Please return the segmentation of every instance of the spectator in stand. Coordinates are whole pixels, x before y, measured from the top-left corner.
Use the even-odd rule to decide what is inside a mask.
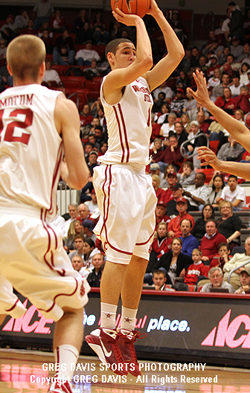
[[[1,32],[4,32],[6,28],[7,29],[10,29],[13,34],[13,38],[16,35],[18,27],[17,26],[15,23],[14,18],[15,20],[14,15],[11,14],[6,17],[6,23],[4,23],[1,27]]]
[[[207,139],[204,133],[200,130],[199,126],[199,122],[196,120],[192,120],[191,125],[190,132],[188,136],[189,143],[185,144],[185,148],[188,152],[187,155],[195,154],[193,157],[193,164],[195,169],[200,167],[200,162],[197,158],[196,151],[197,153],[197,148],[201,146],[207,146]],[[196,136],[194,140],[193,137]]]
[[[55,16],[52,21],[52,27],[54,32],[58,33],[62,33],[66,26],[65,22],[65,18],[62,15],[60,10],[56,10],[55,12]]]
[[[195,211],[199,210],[199,205],[204,205],[208,197],[208,192],[209,194],[208,186],[204,185],[206,177],[205,173],[200,172],[202,173],[196,173],[195,178],[194,185],[187,186],[183,194],[189,201],[190,203],[190,211]]]
[[[240,281],[241,287],[235,291],[235,294],[245,294],[245,293],[250,291],[250,268],[243,268],[245,269],[240,272]]]
[[[102,19],[102,12],[98,12],[95,16],[95,19],[93,23],[93,29],[94,27],[93,36],[93,40],[96,45],[101,45],[105,44],[106,45],[109,41],[110,35],[109,31],[108,31],[105,23]]]
[[[243,50],[242,54],[237,57],[236,62],[241,64],[245,59],[248,59],[250,52],[250,44],[248,42],[245,42],[244,46],[243,44]]]
[[[205,223],[206,232],[202,239],[200,243],[200,249],[202,252],[202,261],[207,265],[209,265],[214,256],[217,252],[219,244],[223,242],[226,243],[227,241],[225,237],[221,234],[217,230],[215,221],[210,219]]]
[[[233,207],[231,202],[225,200],[220,203],[219,210],[221,214],[221,217],[216,221],[216,225],[219,232],[220,233],[225,236],[229,245],[231,250],[236,246],[240,246],[240,230],[242,227],[242,223],[241,219],[237,216],[233,215]]]
[[[234,111],[237,107],[237,109],[241,109],[244,113],[245,114],[249,112],[250,110],[250,104],[249,97],[250,99],[249,92],[249,87],[244,85],[240,87],[240,95],[234,98]]]
[[[248,263],[243,267],[240,268],[239,266],[246,262],[250,262],[250,237],[248,237],[245,241],[245,253],[235,253],[231,260],[225,264],[223,269],[225,273],[224,274],[224,280],[227,281],[228,276],[231,271],[232,270],[238,267],[239,267],[236,271],[231,274],[230,283],[236,291],[241,285],[239,277],[240,273],[246,269],[250,268],[250,263]]]
[[[221,83],[213,88],[212,94],[215,98],[216,99],[221,96],[223,96],[224,92],[224,88],[228,87],[229,89],[230,87],[230,78],[228,74],[227,73],[223,73]]]
[[[199,67],[199,58],[200,56],[198,47],[193,47],[192,50],[191,63],[191,67],[192,69],[196,69],[196,67]]]
[[[227,57],[230,53],[230,46],[228,42],[223,49],[223,50],[218,52],[217,54],[219,58],[218,62],[220,66],[221,66],[226,63],[227,59]]]
[[[76,38],[77,43],[81,44],[83,43],[82,38],[82,30],[84,29],[84,25],[87,21],[88,23],[87,11],[86,9],[82,9],[79,14],[74,23],[73,30],[73,31],[76,35],[77,39]],[[92,37],[91,38],[92,40]]]
[[[70,252],[74,250],[75,250],[75,235],[78,234],[83,234],[83,229],[81,221],[80,221],[76,219],[70,223],[70,224],[66,239],[65,237],[64,240],[64,246],[65,250]]]
[[[188,134],[182,124],[181,121],[176,121],[175,124],[175,135],[177,136],[178,142],[179,148],[183,142],[187,140]],[[183,158],[182,159],[183,161]]]
[[[244,188],[238,185],[238,180],[237,176],[233,175],[229,175],[227,186],[223,189],[220,201],[224,200],[232,202],[233,210],[236,211],[240,210],[244,207],[246,206],[246,194]]]
[[[217,69],[219,70],[221,66],[220,65],[218,62],[218,57],[214,54],[213,53],[210,57],[210,66],[208,67],[207,74],[208,77],[213,77],[214,75],[215,70]]]
[[[70,260],[72,261],[72,258],[76,255],[80,255],[83,259],[84,255],[84,240],[85,242],[84,235],[82,234],[76,234],[75,237],[75,251],[72,252],[68,255]]]
[[[225,161],[240,161],[242,157],[244,150],[243,146],[238,143],[231,135],[229,135],[228,140],[228,142],[222,145],[217,154],[218,159]]]
[[[93,256],[101,252],[96,248],[95,247],[95,242],[91,239],[84,239],[83,248],[83,259],[84,263],[88,268],[93,269],[94,266],[93,266],[92,262]]]
[[[87,194],[90,193],[90,195],[94,187],[93,186],[93,169],[100,164],[97,163],[98,156],[98,152],[94,150],[90,152],[88,158],[88,163],[87,163],[89,170],[90,176],[89,176],[87,184],[82,188],[80,197],[80,201],[84,203],[86,201],[91,200],[91,197]]]
[[[150,176],[155,175],[159,176],[160,180],[160,186],[162,189],[162,184],[164,176],[164,175],[160,170],[160,166],[156,163],[152,163],[150,166],[149,173],[152,175]]]
[[[182,249],[182,240],[179,238],[173,238],[171,245],[171,251],[162,255],[155,266],[155,270],[160,268],[164,268],[167,272],[167,284],[175,285],[175,277],[184,277],[188,266],[192,263],[192,259],[187,255],[183,254]]]
[[[53,16],[54,10],[53,4],[51,0],[38,0],[35,5],[33,9],[33,12],[36,16],[34,20],[34,29],[38,30],[41,25],[45,22],[48,22],[49,24],[51,16]]]
[[[183,113],[180,119],[181,122],[185,130],[185,131],[189,133],[190,129],[190,125],[191,123],[190,118],[188,113]]]
[[[80,203],[78,207],[79,217],[79,221],[80,219],[81,223],[85,220],[90,218],[90,214],[89,207],[83,203]]]
[[[155,138],[153,144],[152,148],[151,148],[149,153],[151,158],[151,162],[155,163],[156,162],[160,161],[163,159],[164,151],[162,145],[162,140],[159,138]]]
[[[223,91],[223,95],[218,97],[215,102],[215,106],[216,105],[224,110],[229,114],[231,115],[233,114],[234,106],[234,102],[230,88],[231,87],[225,87]]]
[[[93,240],[94,244],[96,241],[96,236],[93,232],[94,226],[95,228],[95,224],[91,219],[87,219],[82,221],[83,232],[84,234],[85,240],[89,239]]]
[[[189,266],[186,272],[184,279],[184,284],[189,285],[196,285],[197,281],[201,276],[206,277],[207,275],[207,268],[203,263],[201,259],[202,255],[202,252],[197,248],[195,248],[192,253],[192,259],[193,263]],[[178,284],[176,284],[177,288],[178,290]],[[188,291],[188,286],[187,289]]]
[[[176,91],[176,98],[174,98],[170,104],[171,113],[172,112],[174,112],[178,118],[179,117],[182,115],[185,102],[186,102],[184,89],[180,88],[177,88]]]
[[[158,124],[163,124],[168,118],[170,112],[170,108],[168,104],[167,103],[163,103],[161,108],[161,112],[155,115],[155,120],[157,123]],[[159,132],[158,133],[159,135]]]
[[[207,85],[208,89],[213,89],[213,87],[218,86],[220,84],[221,78],[221,72],[219,68],[216,68],[213,72],[213,76],[208,79],[208,83]]]
[[[172,218],[168,224],[168,234],[170,238],[183,236],[182,235],[182,233],[180,225],[182,220],[186,219],[190,220],[193,228],[194,224],[194,220],[192,216],[188,213],[187,214],[188,205],[187,200],[183,197],[181,197],[176,200],[176,208],[178,212],[178,214],[176,217]]]
[[[78,65],[82,65],[80,66],[86,65],[90,66],[93,60],[96,60],[98,63],[101,59],[100,56],[97,51],[92,49],[92,41],[89,40],[86,44],[86,48],[85,49],[81,49],[76,53],[75,60],[76,60]]]
[[[174,173],[175,171],[175,169],[173,165],[172,164],[168,164],[166,168],[165,167],[164,175],[163,179],[161,183],[161,187],[164,188],[164,189],[169,187],[168,176],[169,173]],[[175,181],[171,182],[171,181],[170,182],[173,186],[174,182]]]
[[[240,89],[243,85],[244,84],[240,83],[240,77],[238,73],[235,73],[233,74],[232,83],[230,87],[231,93],[233,97],[236,96],[240,95]]]
[[[52,68],[52,64],[51,60],[47,59],[46,58],[45,65],[46,69],[45,70],[43,81],[47,83],[49,87],[51,86],[51,82],[55,82],[58,86],[59,85],[61,84],[61,80],[57,71],[53,69]]]
[[[152,274],[155,269],[155,266],[162,255],[169,252],[171,248],[172,239],[169,238],[167,228],[167,223],[163,222],[160,222],[157,226],[156,233],[155,237],[152,243],[150,253],[149,260],[146,272],[144,279],[144,282],[150,284],[152,283]]]
[[[74,54],[75,54],[74,50],[69,50],[68,46],[66,44],[62,44],[60,47],[61,48],[54,47],[53,52],[53,60],[54,64],[63,65],[73,65],[74,63]]]
[[[184,161],[182,165],[182,172],[177,174],[178,181],[180,182],[183,188],[184,188],[190,185],[193,185],[195,180],[195,176],[196,174],[193,168],[193,166],[192,162],[188,161]]]
[[[76,220],[78,216],[78,205],[75,203],[73,203],[68,205],[68,210],[70,218],[65,221],[65,223],[63,233],[63,237],[66,237],[68,232],[69,227],[72,221]]]
[[[209,123],[205,121],[205,115],[203,111],[199,111],[196,118],[199,124],[199,128],[202,132],[206,134],[209,127]]]
[[[162,151],[162,154],[158,163],[162,173],[165,169],[168,164],[172,164],[178,171],[180,164],[183,160],[183,158],[181,154],[179,145],[178,144],[178,140],[176,134],[170,132],[169,137],[169,146],[166,147],[166,149]]]
[[[31,18],[28,22],[28,23],[27,27],[25,27],[21,30],[20,34],[26,34],[37,35],[38,33],[39,32],[35,29],[34,28],[34,23],[32,19]]]
[[[172,198],[173,200],[172,187],[176,184],[177,180],[177,177],[176,172],[168,172],[166,176],[168,181],[168,189],[164,191],[164,193],[162,199],[166,205]]]
[[[220,267],[214,267],[209,270],[208,275],[210,282],[210,283],[205,284],[202,288],[200,292],[211,292],[211,288],[223,288],[228,289],[229,294],[230,293],[234,293],[234,288],[228,283],[224,281],[223,280],[223,273]]]
[[[240,83],[244,83],[242,84],[247,85],[249,83],[248,78],[248,72],[250,69],[250,64],[246,63],[248,62],[243,62],[240,68]]]
[[[225,263],[230,262],[228,261],[232,258],[230,255],[231,251],[228,243],[220,243],[218,247],[218,254],[214,256],[209,266],[210,269],[216,266],[220,267],[223,270]]]
[[[175,128],[175,122],[177,117],[175,113],[171,112],[172,113],[169,113],[167,120],[168,122],[165,123],[166,120],[163,122],[160,130],[160,135],[164,137],[165,138],[164,140],[166,141],[169,135],[169,132],[172,131],[174,132]]]
[[[160,179],[158,175],[154,174],[152,176],[152,182],[156,195],[158,202],[162,200],[164,200],[165,192],[161,187],[160,189]]]
[[[24,28],[26,28],[30,19],[28,13],[26,9],[22,9],[20,12],[20,14],[15,17],[15,21],[14,23],[19,32]]]
[[[91,288],[92,287],[100,287],[100,284],[102,273],[104,266],[105,262],[104,255],[100,253],[96,253],[93,257],[92,259],[92,263],[94,267],[92,270],[92,272],[88,275],[87,280]]]
[[[185,72],[188,72],[191,68],[192,51],[192,49],[193,48],[189,47],[185,50],[185,55],[181,62],[179,66],[179,68]]]
[[[226,62],[222,65],[221,70],[223,72],[225,72],[229,74],[230,78],[232,78],[234,74],[234,72],[237,72],[240,65],[235,62],[235,58],[232,53],[229,53],[227,57],[227,58]]]
[[[172,198],[167,204],[167,215],[170,216],[171,219],[177,216],[178,216],[179,212],[177,209],[177,199],[182,198],[183,189],[181,184],[177,182],[178,183],[173,184],[172,189],[173,200]],[[189,202],[187,201],[188,204],[187,211],[189,210]]]
[[[165,100],[165,94],[164,92],[160,92],[158,95],[157,99],[154,103],[152,110],[153,113],[158,113],[160,112],[162,107],[165,103],[166,106],[167,102]]]
[[[190,86],[190,77],[189,79],[188,74],[185,70],[181,70],[179,74],[179,76],[176,81],[176,85],[182,84],[185,90],[186,90],[186,88]]]
[[[201,55],[199,58],[199,66],[200,70],[205,74],[203,75],[207,75],[208,66],[207,65],[208,60],[206,56]]]
[[[243,123],[244,123],[244,112],[240,109],[236,109],[234,113],[234,115],[235,119]]]
[[[86,206],[90,207],[89,208],[90,214],[95,210],[98,208],[96,194],[94,188],[91,193],[91,201],[87,201],[85,202]]]
[[[187,92],[186,95],[186,99],[183,106],[183,113],[186,113],[184,112],[195,110],[197,106],[197,102],[189,92]]]
[[[154,285],[154,289],[156,290],[165,291],[174,291],[174,289],[168,287],[169,284],[166,284],[166,273],[164,267],[163,269],[159,268],[159,269],[154,271],[153,273],[152,280]]]
[[[82,113],[80,115],[81,125],[84,126],[88,124],[91,124],[93,120],[93,118],[91,114],[90,106],[89,104],[85,104],[83,107]]]
[[[167,215],[166,213],[167,207],[166,202],[165,204],[163,200],[160,200],[157,204],[155,212],[156,218],[156,227],[157,229],[157,225],[161,222],[165,222],[168,223],[170,219]]]
[[[159,93],[163,92],[165,95],[165,101],[168,103],[170,103],[173,97],[173,93],[172,89],[168,86],[167,85],[167,81],[165,81],[157,88],[152,92],[154,100],[154,104],[158,99],[158,97]]]
[[[196,239],[200,242],[205,234],[206,233],[206,229],[205,226],[207,221],[211,219],[214,219],[214,210],[212,205],[210,204],[205,204],[202,210],[202,217],[198,218],[195,223],[192,230],[192,235],[196,237]]]
[[[187,255],[191,257],[193,249],[199,247],[199,243],[197,239],[191,234],[192,228],[192,224],[190,220],[186,219],[183,219],[181,223],[181,229],[182,235],[180,239],[182,240],[182,250],[183,254]]]
[[[218,210],[219,205],[219,201],[221,197],[222,191],[225,185],[224,182],[223,176],[219,174],[215,174],[212,180],[212,187],[209,194],[206,202],[212,205],[214,210]]]

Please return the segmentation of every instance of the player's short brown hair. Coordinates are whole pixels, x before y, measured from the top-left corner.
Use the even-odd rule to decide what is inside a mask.
[[[46,50],[44,42],[39,38],[35,36],[31,35],[22,35],[17,37],[8,45],[6,55],[7,62],[13,74],[14,79],[17,78],[23,80],[27,78],[34,80],[34,83],[37,79],[39,74],[39,70],[42,64],[45,60]]]
[[[121,43],[126,42],[132,43],[132,41],[128,39],[124,38],[118,38],[113,40],[108,43],[105,50],[105,55],[107,59],[107,54],[110,52],[114,54],[115,56],[118,47]]]

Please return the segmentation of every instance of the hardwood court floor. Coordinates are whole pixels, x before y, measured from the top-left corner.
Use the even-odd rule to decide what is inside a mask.
[[[158,392],[179,393],[191,393],[195,392],[210,393],[250,393],[250,385],[249,370],[234,368],[212,367],[206,366],[200,363],[195,364],[197,369],[200,364],[200,370],[193,370],[194,364],[188,363],[183,365],[176,363],[167,363],[147,361],[140,361],[142,369],[142,378],[137,378],[129,375],[126,377],[120,377],[109,371],[102,370],[99,362],[96,357],[90,357],[80,356],[78,364],[78,370],[74,375],[73,393],[80,393],[84,392],[91,393],[154,393]],[[52,353],[47,353],[35,351],[23,351],[0,349],[0,393],[46,393],[48,389],[46,378],[53,376],[54,372],[47,370],[48,364],[52,365],[54,360]],[[203,372],[201,365],[205,367]],[[181,370],[175,370],[178,366]],[[187,370],[190,366],[191,370]]]

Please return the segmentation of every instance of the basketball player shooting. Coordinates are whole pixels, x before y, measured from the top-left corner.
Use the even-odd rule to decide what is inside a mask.
[[[111,370],[125,376],[128,372],[135,376],[141,375],[133,344],[140,335],[135,329],[137,311],[140,299],[144,276],[149,256],[149,248],[154,234],[156,198],[151,177],[145,174],[145,167],[149,162],[149,144],[151,132],[151,110],[153,102],[150,92],[163,83],[176,68],[185,54],[182,45],[154,0],[151,0],[150,7],[147,13],[155,19],[163,33],[168,53],[153,69],[153,64],[151,46],[144,22],[139,16],[122,13],[118,8],[113,13],[114,17],[123,24],[136,27],[137,41],[136,48],[129,39],[117,39],[107,44],[106,55],[112,71],[104,78],[101,88],[101,98],[105,113],[109,137],[108,151],[99,160],[102,165],[94,169],[94,184],[101,216],[94,232],[101,238],[107,258],[101,281],[101,328],[92,331],[85,339],[102,362],[108,364]],[[115,324],[117,308],[120,295],[122,300],[121,328],[117,329]]]
[[[192,89],[188,88],[188,90],[196,100],[208,110],[215,117],[219,124],[225,128],[233,137],[238,142],[248,151],[250,151],[250,130],[242,123],[232,117],[220,108],[218,107],[210,100],[207,88],[206,79],[201,71],[197,71],[194,76],[197,87],[197,91],[195,93]],[[213,151],[206,147],[198,147],[198,159],[205,161],[201,163],[201,166],[210,165],[217,171],[221,171],[232,174],[250,180],[250,164],[244,163],[225,161],[219,160]]]
[[[7,314],[19,319],[27,310],[13,292],[12,286],[31,301],[46,318],[53,318],[56,322],[54,338],[54,350],[58,371],[49,389],[49,393],[72,393],[70,382],[73,376],[72,365],[76,364],[83,339],[83,306],[87,303],[89,286],[85,279],[75,271],[63,247],[62,236],[50,223],[56,212],[56,191],[61,169],[61,177],[72,187],[80,189],[87,183],[88,171],[79,134],[80,121],[78,111],[74,103],[66,98],[61,92],[53,91],[41,86],[45,69],[45,45],[41,39],[32,35],[23,35],[13,39],[8,46],[6,55],[8,69],[13,78],[14,87],[5,90],[0,96],[1,107],[0,112],[0,132],[1,136],[0,149],[0,272],[0,325]],[[66,162],[60,163],[64,152]]]

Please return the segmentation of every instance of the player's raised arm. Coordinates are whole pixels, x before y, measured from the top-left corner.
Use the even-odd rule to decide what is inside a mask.
[[[211,113],[216,118],[217,122],[227,130],[235,139],[238,142],[248,151],[250,151],[250,132],[246,126],[242,123],[238,121],[228,114],[223,110],[215,105],[210,99],[208,93],[206,82],[206,80],[202,72],[198,71],[193,74],[197,86],[197,90],[195,93],[192,89],[188,88],[187,91],[191,93],[193,97]]]
[[[87,183],[89,171],[85,160],[83,148],[80,138],[79,128],[80,122],[78,110],[73,102],[65,98],[58,98],[55,107],[55,121],[57,129],[61,134],[63,141],[65,156],[65,163],[62,163],[61,171],[61,175],[64,181],[71,187],[77,189],[81,189]]]
[[[165,81],[169,77],[179,64],[185,54],[184,49],[182,45],[174,31],[170,25],[167,21],[162,12],[158,7],[155,0],[151,0],[151,6],[148,14],[152,15],[158,24],[163,34],[167,49],[168,53],[163,59],[159,61],[153,69],[146,74],[146,78],[148,82],[151,91],[153,90]]]
[[[109,61],[112,71],[107,76],[104,83],[104,92],[105,98],[111,91],[111,93],[115,90],[120,90],[125,86],[129,84],[148,71],[153,65],[151,44],[144,22],[139,16],[131,14],[125,14],[118,9],[112,13],[119,22],[129,26],[135,26],[136,28],[137,38],[136,49],[131,41],[125,39],[124,44],[120,44],[113,54],[109,43],[107,47],[107,60]]]

